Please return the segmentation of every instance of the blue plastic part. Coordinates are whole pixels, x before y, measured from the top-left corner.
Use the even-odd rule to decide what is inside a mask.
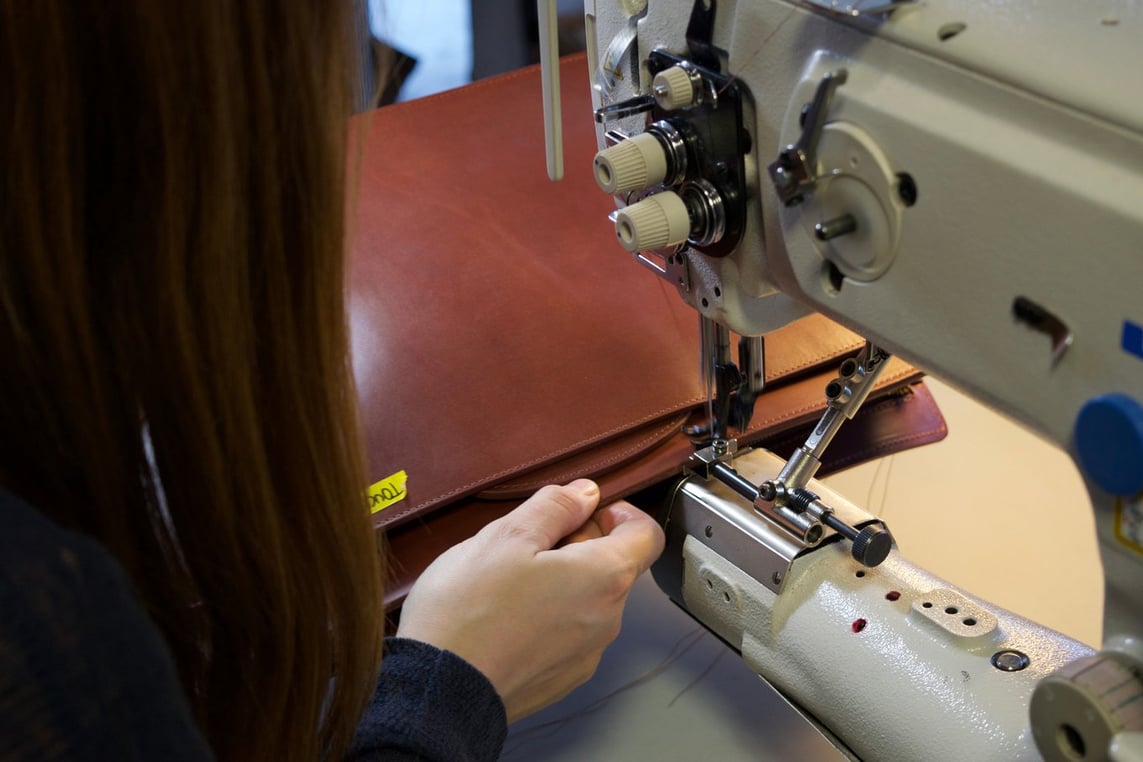
[[[1121,337],[1121,349],[1143,360],[1143,327],[1130,321],[1124,321]]]
[[[1111,494],[1121,496],[1133,496],[1143,491],[1143,406],[1127,394],[1112,393],[1091,398],[1082,407],[1076,419],[1075,430],[1076,451],[1081,468],[1096,485]]]

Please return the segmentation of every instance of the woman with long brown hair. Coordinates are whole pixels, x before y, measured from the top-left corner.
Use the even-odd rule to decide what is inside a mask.
[[[653,521],[624,503],[597,510],[598,491],[589,481],[548,489],[437,561],[414,589],[382,661],[381,558],[369,523],[343,310],[347,126],[354,69],[351,9],[327,0],[289,2],[0,0],[0,759],[289,759],[410,757],[495,758],[508,721],[548,704],[588,677],[615,633],[630,585],[662,547]]]

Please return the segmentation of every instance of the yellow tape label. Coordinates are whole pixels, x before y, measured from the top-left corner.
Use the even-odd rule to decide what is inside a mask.
[[[368,496],[371,513],[376,513],[406,498],[407,473],[402,470],[377,482],[368,488]]]
[[[1143,493],[1131,499],[1116,498],[1114,509],[1114,533],[1117,540],[1125,547],[1143,556]]]

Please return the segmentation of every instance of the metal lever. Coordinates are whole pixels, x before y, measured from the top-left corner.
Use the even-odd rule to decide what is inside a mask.
[[[793,452],[777,481],[790,491],[802,489],[815,474],[821,463],[821,457],[845,420],[853,418],[869,394],[887,364],[889,353],[871,342],[867,342],[857,357],[843,361],[837,378],[826,386],[827,408],[820,420],[803,445]]]
[[[1054,369],[1074,342],[1074,333],[1060,318],[1037,303],[1023,296],[1018,296],[1014,301],[1012,307],[1013,316],[1016,320],[1025,324],[1034,330],[1045,333],[1050,337],[1052,344],[1052,365]]]
[[[603,124],[653,110],[657,104],[653,95],[641,95],[616,103],[596,109],[594,113],[596,123]]]
[[[886,559],[892,549],[894,541],[891,533],[883,524],[876,522],[857,529],[837,517],[833,508],[821,501],[818,495],[805,489],[787,490],[777,482],[768,481],[756,486],[739,474],[727,461],[734,456],[734,451],[716,452],[709,448],[693,456],[690,470],[708,479],[714,478],[751,503],[755,510],[773,521],[796,538],[806,547],[816,546],[823,538],[823,524],[851,542],[850,555],[864,566],[871,568],[878,566]]]
[[[816,154],[817,146],[830,104],[837,87],[846,82],[847,72],[844,68],[824,75],[804,116],[803,131],[797,143],[788,146],[780,152],[776,160],[767,167],[777,194],[785,206],[795,206],[803,201],[806,190],[816,182]]]

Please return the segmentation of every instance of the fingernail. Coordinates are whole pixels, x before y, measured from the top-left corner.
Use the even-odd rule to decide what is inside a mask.
[[[599,487],[595,482],[587,479],[579,479],[569,484],[568,487],[577,491],[586,497],[593,497],[599,494]]]

